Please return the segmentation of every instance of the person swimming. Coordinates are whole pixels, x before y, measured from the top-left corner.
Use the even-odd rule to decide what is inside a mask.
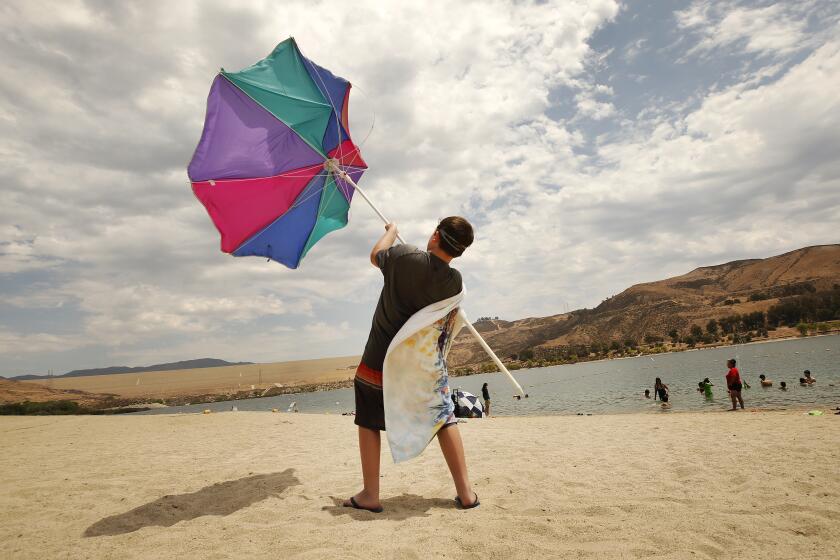
[[[770,387],[774,384],[772,380],[768,380],[764,374],[759,375],[760,381],[762,387]]]
[[[651,397],[650,395],[650,391],[649,389],[645,389],[644,393],[644,397],[648,399],[652,398]]]
[[[808,383],[807,383],[805,378],[800,377],[799,380],[800,387],[801,386],[808,386]]]
[[[810,370],[804,370],[804,378],[806,383],[810,385],[816,382],[816,379],[811,376],[811,374]]]
[[[786,381],[782,381],[781,383],[780,381],[780,385],[779,389],[783,391],[787,391]]]

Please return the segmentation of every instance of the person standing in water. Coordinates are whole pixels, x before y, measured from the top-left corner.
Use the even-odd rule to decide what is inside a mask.
[[[490,417],[490,394],[488,388],[488,383],[484,383],[482,387],[482,395],[484,402],[484,408],[485,416]]]
[[[668,386],[662,382],[660,377],[655,378],[654,396],[654,400],[658,399],[664,404],[668,403],[669,397],[669,393]]]
[[[740,376],[739,371],[736,366],[736,359],[729,359],[727,362],[728,372],[725,377],[732,404],[732,411],[737,410],[737,404],[739,403],[742,410],[744,409],[744,404],[741,392],[743,385]]]

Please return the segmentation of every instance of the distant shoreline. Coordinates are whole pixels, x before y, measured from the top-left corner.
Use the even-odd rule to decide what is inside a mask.
[[[558,365],[574,365],[578,363],[590,363],[646,357],[652,357],[656,355],[672,354],[710,349],[743,346],[792,340],[796,340],[828,336],[840,336],[840,333],[826,333],[828,334],[811,335],[804,337],[798,336],[782,337],[760,340],[742,344],[727,344],[703,346],[698,348],[690,348],[665,352],[609,358],[604,358],[596,360],[581,360],[573,363],[555,364]],[[297,385],[291,385],[284,387],[284,391],[265,396],[271,396],[317,392],[353,387],[353,377],[349,377],[347,380],[324,383],[313,383]],[[179,399],[179,403],[167,406],[182,406],[186,404],[202,404],[216,402],[232,402],[257,398],[265,398],[261,396],[222,399],[200,400],[201,396],[195,396]],[[464,377],[480,374],[484,372],[472,372],[463,374],[454,374],[450,373],[450,377]],[[539,369],[543,367],[556,367],[547,365],[521,369]]]
[[[545,367],[553,367],[565,365],[573,365],[581,363],[595,363],[599,362],[658,356],[664,355],[720,348],[737,347],[758,344],[832,336],[840,336],[840,330],[826,333],[803,336],[783,336],[750,341],[745,343],[731,344],[713,344],[656,352],[643,352],[630,356],[621,356],[590,359],[581,359],[571,362],[560,361],[543,365],[534,365],[526,367],[517,367],[521,362],[503,362],[512,372],[521,369],[537,369]],[[464,373],[450,371],[450,377],[459,377],[492,372],[472,371]],[[493,362],[482,362],[481,364],[470,366],[457,366],[453,369],[480,368]]]
[[[151,395],[140,397],[126,397],[113,395],[109,398],[103,398],[100,403],[86,406],[93,411],[111,409],[118,406],[125,407],[143,407],[147,405],[173,407],[196,404],[208,404],[216,402],[233,402],[275,396],[328,391],[352,387],[353,383],[353,373],[348,373],[347,378],[318,382],[304,382],[288,383],[280,387],[274,386],[267,392],[262,388],[234,393],[214,392],[207,392],[168,396]],[[519,364],[505,364],[515,372],[520,369],[530,370],[565,365],[573,365],[581,363],[592,363],[646,357],[654,358],[661,355],[720,348],[727,348],[828,336],[839,336],[839,332],[803,336],[787,336],[768,339],[756,340],[741,344],[725,344],[705,345],[692,348],[672,349],[667,351],[642,353],[632,356],[621,356],[539,365],[533,365],[529,367],[515,367]],[[450,369],[450,377],[454,378],[493,372],[488,371],[482,372],[479,365],[478,371],[470,369],[466,371],[458,367]]]

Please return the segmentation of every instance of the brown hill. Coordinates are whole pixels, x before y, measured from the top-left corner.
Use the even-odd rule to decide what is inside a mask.
[[[719,265],[698,268],[684,275],[660,281],[635,285],[615,296],[607,299],[594,309],[585,309],[547,317],[522,319],[517,321],[483,320],[474,325],[502,359],[516,357],[525,350],[630,340],[641,342],[647,334],[664,338],[673,330],[685,335],[693,324],[704,326],[710,319],[766,310],[785,296],[801,293],[805,290],[827,290],[840,282],[840,244],[809,247],[765,259],[740,260]],[[489,360],[469,334],[463,332],[455,341],[449,359],[452,366],[475,365]]]
[[[14,403],[27,401],[34,402],[41,402],[65,400],[71,400],[84,405],[98,403],[114,395],[97,394],[76,390],[63,390],[36,384],[0,378],[0,404]]]

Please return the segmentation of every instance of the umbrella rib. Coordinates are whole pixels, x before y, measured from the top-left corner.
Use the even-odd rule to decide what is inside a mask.
[[[307,240],[304,246],[308,246],[313,234],[314,234],[318,224],[318,222],[322,216],[321,211],[322,208],[329,204],[336,192],[330,192],[326,201],[323,198],[326,193],[326,188],[330,179],[329,175],[333,172],[328,172],[327,178],[325,179],[324,186],[321,190],[322,196],[321,200],[319,202],[319,207],[316,213],[315,223],[307,238]],[[333,173],[332,182],[337,191],[338,183]],[[307,199],[311,196],[315,196],[310,194]]]
[[[293,40],[293,45],[302,59],[304,66],[308,63],[317,77],[323,87],[322,94],[329,103],[336,118],[336,124],[338,144],[337,147],[338,151],[337,153],[339,161],[343,157],[342,148],[343,144],[341,130],[342,129],[340,113],[337,109],[330,94],[329,89],[320,75],[314,67],[315,65],[311,60],[304,56],[297,42]],[[351,82],[347,81],[349,88]],[[307,71],[310,76],[311,81],[312,75]],[[349,140],[349,131],[348,138]]]
[[[326,187],[327,181],[325,180],[324,187],[321,188],[309,193],[300,195],[295,200],[290,208],[291,209],[299,206],[311,198],[319,193],[323,192]],[[329,177],[331,172],[327,171],[324,177]],[[322,176],[319,173],[318,176]]]
[[[207,183],[211,181],[215,183],[226,183],[246,181],[252,181],[266,179],[271,179],[283,177],[288,178],[304,177],[309,174],[307,170],[312,170],[323,167],[320,163],[308,166],[289,170],[278,174],[265,177],[226,178],[224,179],[207,179],[200,181],[192,181],[189,183]],[[316,173],[316,176],[321,173]]]
[[[257,89],[282,96],[290,99],[321,107],[330,107],[334,109],[332,105],[315,101],[286,93],[287,92],[279,92],[262,86],[244,77],[239,77],[242,81]],[[222,73],[226,77],[226,72]]]
[[[325,162],[328,159],[321,149],[314,145],[295,130],[292,126],[285,122],[247,92],[238,87],[235,82],[234,82],[223,73],[219,74],[226,79],[230,84],[249,98],[255,103],[288,128],[304,142],[314,150],[315,150],[317,154],[324,158]]]
[[[302,202],[323,191],[324,187],[317,189],[312,189],[313,192],[307,193],[301,201],[301,196],[308,189],[308,184],[290,206],[280,215],[275,218],[269,223],[261,229],[253,234],[238,245],[237,249],[242,247],[261,234],[272,226],[292,210],[299,206]],[[322,176],[319,172],[311,179],[309,184],[316,178]],[[327,176],[330,172],[326,172]],[[326,187],[326,179],[324,184]]]

